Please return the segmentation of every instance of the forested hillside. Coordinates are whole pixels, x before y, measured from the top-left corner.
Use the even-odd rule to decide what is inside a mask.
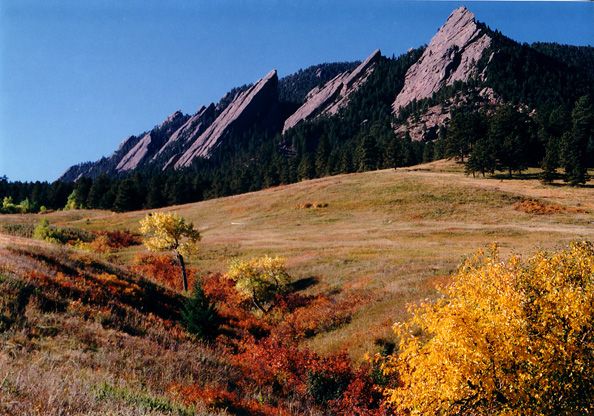
[[[278,80],[270,74],[257,83],[233,89],[216,104],[205,106],[192,116],[176,112],[151,130],[128,138],[112,156],[74,166],[56,183],[13,183],[3,180],[0,184],[0,198],[4,198],[3,212],[32,211],[63,208],[69,201],[71,206],[121,211],[170,205],[241,193],[323,176],[411,165],[443,158],[453,158],[464,163],[468,174],[493,175],[498,171],[511,177],[529,167],[542,168],[542,181],[549,183],[559,179],[575,186],[588,182],[587,168],[594,167],[594,146],[592,98],[594,94],[593,48],[544,43],[520,44],[476,21],[468,10],[460,8],[451,15],[462,16],[465,28],[475,29],[486,41],[479,45],[472,39],[466,44],[444,47],[440,42],[444,34],[463,29],[448,20],[429,45],[430,52],[444,53],[443,59],[435,61],[445,75],[465,71],[456,79],[437,83],[431,95],[408,101],[400,109],[393,108],[394,99],[402,91],[411,71],[421,70],[429,58],[424,47],[390,58],[376,54],[364,73],[354,74],[357,62],[330,63],[312,66]],[[282,123],[301,107],[311,106],[285,130]],[[474,48],[480,59],[468,61],[464,48]],[[415,94],[416,85],[407,85],[407,93]],[[191,151],[206,145],[201,152]]]

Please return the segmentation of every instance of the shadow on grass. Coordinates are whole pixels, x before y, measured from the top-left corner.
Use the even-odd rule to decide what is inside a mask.
[[[542,180],[542,173],[514,173],[511,177],[506,173],[499,173],[486,176],[485,178],[499,180]],[[562,182],[551,182],[545,184],[552,187],[564,187],[587,188],[594,188],[594,184],[588,183],[581,185],[576,186],[568,183]],[[564,179],[564,176],[556,174],[553,179],[555,181]],[[477,179],[482,176],[476,175]]]
[[[305,290],[319,283],[319,279],[313,276],[303,278],[295,281],[291,283],[290,292],[297,292]]]
[[[541,174],[539,173],[516,173],[514,174],[510,177],[508,173],[497,173],[499,174],[494,174],[489,176],[489,178],[503,180],[501,179],[514,180],[530,180],[541,179]],[[558,178],[561,179],[561,177]]]
[[[585,184],[577,186],[574,186],[568,183],[551,183],[546,185],[553,187],[558,187],[560,188],[564,187],[583,188],[590,189],[594,189],[594,184]]]

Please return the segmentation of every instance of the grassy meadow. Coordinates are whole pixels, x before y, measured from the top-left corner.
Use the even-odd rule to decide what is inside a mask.
[[[179,283],[179,267],[164,256],[140,264],[138,259],[149,254],[135,235],[147,211],[121,213],[84,210],[0,216],[0,414],[63,415],[271,415],[386,414],[378,389],[377,367],[364,359],[366,353],[385,352],[395,340],[392,324],[409,318],[408,305],[437,298],[436,286],[446,284],[463,259],[492,243],[497,243],[503,256],[520,253],[525,259],[540,249],[557,249],[574,240],[594,240],[594,193],[592,187],[572,188],[559,183],[546,187],[529,174],[519,179],[465,177],[458,164],[443,161],[409,168],[328,177],[242,195],[161,209],[177,213],[196,224],[202,235],[197,254],[189,259],[190,274],[203,276],[204,292],[215,301],[221,322],[216,340],[201,341],[186,331],[181,313],[187,297],[170,282]],[[232,259],[266,255],[285,257],[288,271],[296,283],[269,315],[258,315],[238,297],[235,288],[223,275]],[[84,241],[67,245],[32,239],[33,230],[42,218],[59,227],[66,239]],[[92,245],[108,230],[113,238],[135,238],[134,242],[103,252]]]
[[[464,175],[460,166],[452,162],[439,161],[420,166],[322,178],[247,194],[162,209],[176,212],[194,223],[202,234],[198,253],[189,264],[202,272],[225,272],[232,258],[246,258],[265,254],[285,256],[290,274],[296,279],[311,278],[307,293],[330,294],[336,299],[356,299],[357,306],[349,322],[335,329],[304,340],[303,344],[322,354],[346,350],[355,361],[375,348],[376,339],[392,339],[391,326],[395,321],[405,319],[407,304],[435,296],[435,285],[444,283],[464,258],[480,248],[496,241],[504,255],[514,253],[528,256],[538,249],[555,249],[573,240],[594,239],[594,191],[591,187],[573,188],[557,184],[545,186],[528,174],[522,179],[471,178]],[[116,229],[137,231],[144,211],[117,214],[108,212],[80,210],[43,214],[54,225],[95,231]],[[143,246],[133,246],[108,255],[110,261],[123,265],[130,264],[138,252],[144,251]],[[7,215],[0,217],[0,223],[36,223],[42,214],[32,215]],[[8,237],[1,237],[0,246],[16,243]]]

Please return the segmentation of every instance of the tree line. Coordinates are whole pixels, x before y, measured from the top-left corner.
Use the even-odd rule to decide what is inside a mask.
[[[464,162],[467,173],[475,175],[505,171],[511,177],[513,172],[520,172],[531,166],[540,166],[542,170],[541,178],[547,184],[560,177],[572,185],[585,184],[588,179],[587,169],[594,166],[594,114],[590,96],[581,96],[571,108],[560,106],[545,108],[535,114],[528,114],[525,108],[508,105],[500,106],[491,115],[483,111],[468,111],[462,108],[454,112],[442,143],[436,142],[435,147],[442,147],[445,157],[452,157]],[[563,173],[557,173],[558,168],[563,168]]]

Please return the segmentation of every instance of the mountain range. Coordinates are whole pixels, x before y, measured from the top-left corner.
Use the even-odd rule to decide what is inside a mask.
[[[204,105],[193,116],[176,111],[151,130],[126,138],[111,156],[72,166],[61,177],[61,181],[76,181],[82,177],[95,178],[101,175],[116,177],[133,172],[154,172],[179,171],[192,167],[199,170],[237,170],[239,160],[245,166],[257,161],[264,145],[273,154],[266,163],[273,159],[298,169],[301,164],[312,164],[323,140],[331,141],[329,153],[335,150],[335,158],[347,165],[356,147],[345,142],[343,152],[351,152],[350,156],[334,149],[337,139],[330,137],[328,131],[339,131],[349,125],[351,137],[370,133],[426,143],[436,140],[439,128],[447,128],[454,111],[462,106],[486,109],[508,104],[524,108],[528,113],[548,105],[571,105],[579,96],[593,91],[594,48],[540,43],[531,45],[517,43],[478,21],[468,9],[462,7],[454,10],[426,47],[413,50],[397,58],[384,57],[377,49],[362,61],[316,65],[281,79],[274,68],[253,84],[234,89],[217,102]]]

